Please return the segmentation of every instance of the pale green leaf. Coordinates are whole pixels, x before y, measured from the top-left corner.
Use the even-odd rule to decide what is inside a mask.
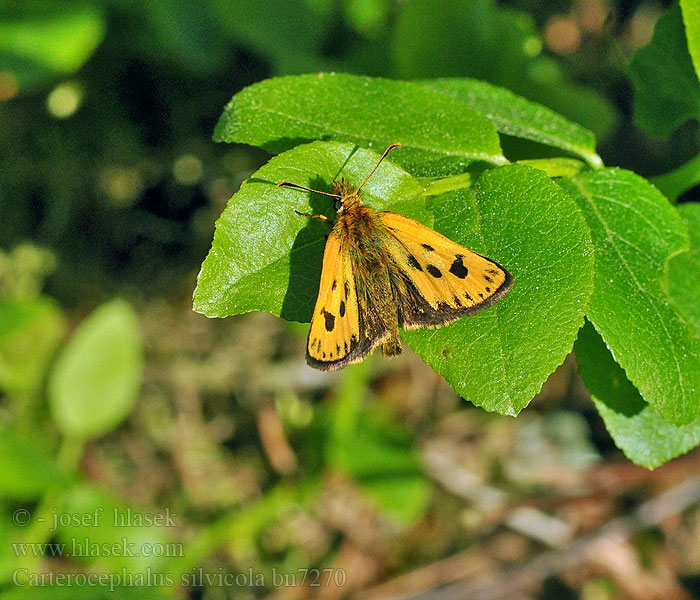
[[[51,411],[54,419],[64,434],[77,438],[87,438],[99,436],[115,428],[130,412],[138,396],[143,369],[142,346],[138,321],[133,308],[124,301],[117,300],[102,306],[82,322],[59,357],[49,379],[49,397]]]

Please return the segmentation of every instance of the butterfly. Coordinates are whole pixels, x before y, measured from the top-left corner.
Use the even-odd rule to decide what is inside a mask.
[[[379,211],[364,204],[359,191],[374,173],[389,152],[401,144],[395,143],[388,147],[374,168],[358,188],[354,189],[344,177],[333,183],[333,193],[315,190],[287,181],[279,182],[276,187],[290,187],[336,198],[335,206],[337,213],[334,221],[325,216],[296,212],[301,216],[320,219],[333,224],[325,245],[319,290],[308,335],[306,357],[308,365],[324,371],[332,371],[362,360],[380,343],[384,357],[400,354],[399,328],[410,329],[441,326],[491,306],[509,291],[513,282],[511,275],[497,262],[466,248],[412,219],[390,211]]]

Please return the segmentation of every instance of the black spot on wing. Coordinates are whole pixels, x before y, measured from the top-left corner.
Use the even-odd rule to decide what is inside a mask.
[[[410,266],[417,270],[421,271],[423,270],[420,264],[417,260],[413,255],[409,253],[408,256],[408,262]]]
[[[331,313],[330,313],[325,310],[324,309],[323,313],[325,320],[325,327],[328,332],[329,332],[333,331],[335,324],[335,316]]]
[[[337,287],[337,280],[333,280],[332,287],[331,289],[334,291]]]
[[[349,292],[350,290],[348,281],[345,281],[344,284],[345,299],[347,300],[349,296]]]
[[[464,266],[463,261],[463,255],[456,255],[455,259],[452,264],[449,270],[452,274],[461,279],[467,278],[468,273],[468,269]]]
[[[428,264],[426,268],[429,273],[435,278],[441,278],[442,276],[442,272],[435,266],[431,264]]]
[[[340,317],[344,317],[346,310],[346,306],[344,301],[342,299],[340,303],[339,313]]]
[[[423,248],[430,252],[434,251],[434,248],[428,244],[422,243],[424,244],[421,244]]]
[[[484,275],[484,279],[489,282],[493,282],[493,280],[490,276],[486,275]]]

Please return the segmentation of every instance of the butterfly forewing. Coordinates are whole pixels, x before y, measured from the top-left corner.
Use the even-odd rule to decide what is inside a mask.
[[[360,318],[352,266],[347,248],[344,248],[336,232],[332,231],[327,240],[324,253],[322,272],[318,295],[312,318],[307,344],[307,360],[312,366],[325,370],[335,370],[364,355],[361,351],[361,333]]]
[[[506,270],[497,263],[454,242],[414,220],[395,213],[381,211],[380,216],[390,235],[386,242],[386,247],[401,276],[395,286],[398,290],[398,301],[404,328],[410,328],[444,324],[492,305],[509,290],[513,280]]]

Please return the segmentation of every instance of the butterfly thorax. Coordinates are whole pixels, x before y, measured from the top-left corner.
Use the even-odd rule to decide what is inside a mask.
[[[336,220],[334,224],[334,229],[346,248],[350,250],[354,260],[367,264],[369,268],[374,265],[379,266],[383,262],[385,251],[381,242],[381,231],[384,226],[376,210],[364,204],[358,194],[348,198],[343,204],[338,211]]]

